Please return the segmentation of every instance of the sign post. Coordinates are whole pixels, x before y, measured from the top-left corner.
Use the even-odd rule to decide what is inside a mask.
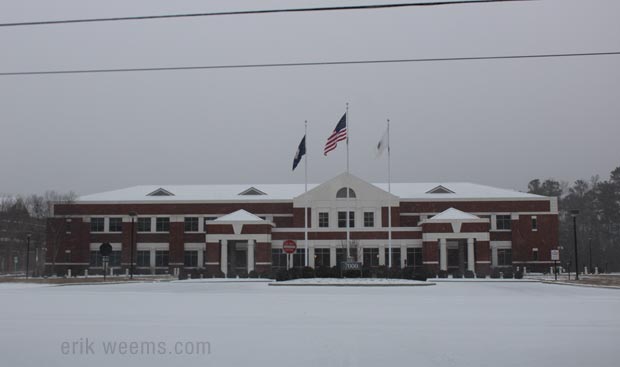
[[[551,260],[554,261],[554,271],[555,279],[557,282],[557,262],[559,259],[559,250],[557,249],[552,249],[551,252]]]
[[[109,259],[109,255],[111,255],[113,249],[112,248],[111,244],[106,242],[100,245],[99,251],[102,257],[103,265],[104,283],[106,280],[107,270]]]

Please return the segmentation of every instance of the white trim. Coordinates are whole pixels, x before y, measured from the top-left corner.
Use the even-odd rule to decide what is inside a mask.
[[[388,227],[362,227],[358,228],[352,228],[351,233],[360,232],[388,232]],[[309,228],[309,232],[333,232],[346,233],[346,229],[338,227],[334,228],[318,227]],[[418,232],[422,231],[422,227],[417,226],[415,227],[393,227],[391,232]],[[273,228],[271,233],[278,232],[296,232],[303,231],[303,227],[282,227],[280,228]],[[375,222],[377,219],[375,216]]]
[[[271,242],[271,234],[211,234],[207,233],[205,242],[210,243],[218,242],[220,240],[251,240],[253,239],[261,243],[267,242]]]
[[[461,233],[423,233],[422,240],[424,242],[434,242],[440,239],[466,239],[473,238],[480,241],[490,241],[490,236],[488,232],[463,232]]]
[[[144,243],[138,242],[136,245],[136,251],[149,251],[154,250],[165,251],[169,251],[169,243]]]

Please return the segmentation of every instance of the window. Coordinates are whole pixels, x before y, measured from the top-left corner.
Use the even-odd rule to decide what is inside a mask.
[[[315,268],[318,267],[322,266],[326,267],[330,267],[330,249],[328,248],[316,248],[315,251]]]
[[[109,218],[109,232],[122,232],[122,218],[116,217],[112,218]]]
[[[532,261],[538,261],[539,257],[538,256],[538,249],[533,249],[532,256]]]
[[[407,248],[407,253],[406,266],[415,268],[422,267],[423,265],[422,248]]]
[[[158,267],[167,267],[169,263],[169,251],[165,250],[161,250],[163,251],[156,251],[155,256],[155,266]]]
[[[199,218],[197,217],[185,217],[184,220],[184,228],[185,232],[198,232],[199,230]]]
[[[184,266],[187,267],[197,267],[198,265],[198,251],[185,251],[184,254]]]
[[[392,247],[392,268],[400,268],[400,258],[401,260],[400,248],[398,248]],[[387,245],[385,248],[385,266],[389,266],[389,248]]]
[[[374,212],[364,212],[364,227],[374,227]]]
[[[71,233],[71,221],[70,219],[65,222],[65,232],[67,233]]]
[[[281,249],[272,249],[272,269],[285,269],[286,267],[286,260],[287,254]]]
[[[322,228],[330,227],[329,226],[329,213],[327,212],[319,212],[318,215],[318,226]]]
[[[140,232],[151,232],[151,218],[144,218],[140,217],[142,218],[138,218],[137,223],[137,231]]]
[[[511,249],[499,249],[497,250],[498,262],[498,266],[511,266],[512,264],[512,253]]]
[[[108,266],[111,267],[119,267],[121,264],[121,251],[112,251],[111,255],[109,257],[109,261]]]
[[[137,251],[136,264],[136,266],[141,267],[150,267],[150,251]]]
[[[304,267],[305,265],[305,249],[300,249],[298,248],[293,255],[293,267]]]
[[[346,255],[346,248],[337,248],[336,251],[336,258],[337,266],[340,266],[340,263],[345,261],[347,260]],[[350,257],[351,257],[353,261],[357,261],[357,248],[350,247],[349,251]]]
[[[509,215],[497,215],[496,218],[496,226],[497,230],[510,230],[511,228],[511,216]]]
[[[347,225],[346,220],[346,212],[342,211],[338,213],[338,227],[341,228],[346,228]],[[354,212],[350,210],[349,215],[349,228],[353,228],[355,226],[354,221]]]
[[[104,218],[98,218],[91,218],[90,226],[91,228],[91,232],[104,232],[105,230],[105,223]]]
[[[157,218],[156,219],[156,232],[168,232],[170,228],[170,218],[164,217],[159,217]]]
[[[156,190],[146,195],[149,196],[174,196],[174,194],[162,188],[160,188]]]
[[[537,218],[536,216],[532,216],[531,219],[531,225],[532,231],[537,231],[538,228],[537,223]]]
[[[102,257],[99,251],[90,251],[90,266],[93,267],[99,267],[103,266],[102,259]]]
[[[347,198],[347,188],[345,188],[343,187],[337,191],[336,198]],[[356,198],[356,195],[354,190],[350,188],[349,189],[349,198]]]
[[[364,248],[363,251],[363,262],[364,266],[377,267],[379,264],[379,249],[377,248]]]

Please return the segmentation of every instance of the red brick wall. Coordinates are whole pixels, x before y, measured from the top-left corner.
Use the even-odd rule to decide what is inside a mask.
[[[241,209],[245,210],[256,215],[275,214],[293,214],[293,205],[291,201],[290,203],[211,203],[203,204],[197,203],[193,204],[189,203],[163,203],[141,204],[58,204],[54,206],[55,215],[126,215],[133,210],[141,215],[172,214],[217,214],[219,215],[228,214]],[[303,208],[301,212],[303,215]]]
[[[442,202],[400,202],[400,209],[402,213],[439,213],[452,207],[462,211],[469,212],[529,212],[550,211],[550,200],[542,200],[540,201],[466,201]]]
[[[536,215],[538,231],[532,231],[531,224],[531,216],[527,215],[520,215],[518,220],[511,221],[512,231],[512,251],[513,261],[532,261],[532,248],[538,248],[538,261],[551,261],[550,254],[551,249],[555,249],[559,244],[558,231],[559,224],[557,215]]]

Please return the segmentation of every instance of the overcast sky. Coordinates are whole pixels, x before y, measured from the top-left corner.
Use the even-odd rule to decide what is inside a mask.
[[[620,56],[576,58],[334,66],[103,74],[0,77],[0,193],[39,193],[49,189],[85,194],[141,184],[260,183],[303,182],[303,166],[291,173],[291,161],[308,119],[309,182],[321,182],[345,170],[345,145],[325,157],[321,154],[326,139],[350,102],[351,172],[374,183],[386,181],[386,159],[374,159],[373,149],[385,129],[386,117],[392,120],[392,181],[467,181],[523,190],[530,179],[551,177],[569,181],[599,173],[604,179],[620,162]],[[0,72],[36,70],[173,66],[372,59],[419,58],[549,53],[620,51],[620,0],[547,0],[535,2],[338,12],[238,16],[0,28]],[[0,0],[0,22],[216,11],[361,3],[349,1],[170,1]],[[370,0],[362,3],[391,3],[396,1]]]

